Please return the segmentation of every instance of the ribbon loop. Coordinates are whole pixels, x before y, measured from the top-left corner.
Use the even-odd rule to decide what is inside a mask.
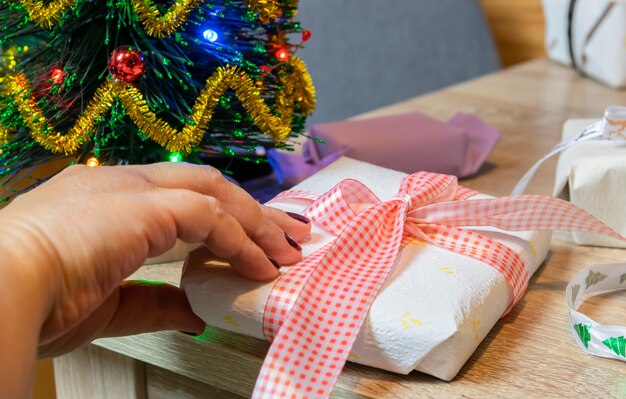
[[[457,190],[457,179],[455,176],[436,174],[424,172],[417,172],[406,177],[402,180],[398,194],[399,198],[405,195],[409,195],[412,199],[413,208],[418,208],[429,204],[453,200]]]
[[[352,222],[358,213],[370,206],[381,202],[375,194],[360,182],[352,179],[347,179],[342,181],[311,203],[304,213],[312,220],[319,224],[325,229],[338,236],[348,224]]]
[[[401,201],[406,207],[406,211],[409,212],[411,211],[413,206],[412,205],[413,201],[411,196],[409,194],[405,194],[402,196],[400,196],[392,198],[391,201]]]

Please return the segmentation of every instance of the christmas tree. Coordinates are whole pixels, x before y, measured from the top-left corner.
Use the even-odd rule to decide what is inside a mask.
[[[54,160],[63,160],[64,164],[83,163],[91,166],[158,162],[163,160],[207,163],[219,153],[259,162],[253,155],[259,147],[290,148],[289,138],[302,133],[305,118],[315,107],[314,89],[305,66],[293,53],[311,37],[294,19],[298,0],[158,0],[1,0],[0,19],[0,45],[2,52],[0,67],[0,175],[5,192],[0,198],[6,201],[19,192],[12,186],[35,166]],[[28,189],[42,181],[36,178],[23,187]]]

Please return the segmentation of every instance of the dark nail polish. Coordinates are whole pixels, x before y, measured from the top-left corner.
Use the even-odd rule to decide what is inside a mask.
[[[191,332],[179,331],[182,333],[189,336],[196,337],[199,335],[199,334]]]
[[[281,267],[281,266],[275,259],[270,256],[267,256],[270,261],[276,269],[280,269]]]
[[[295,249],[299,251],[302,251],[302,247],[291,237],[286,233],[284,233],[285,238],[286,240],[289,244],[291,246]]]
[[[292,218],[304,223],[308,224],[312,221],[310,219],[305,216],[296,213],[290,212],[285,212]]]

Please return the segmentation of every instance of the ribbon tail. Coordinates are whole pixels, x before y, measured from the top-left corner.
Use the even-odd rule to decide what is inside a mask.
[[[608,226],[583,209],[569,202],[552,197],[537,195],[522,195],[517,196],[443,203],[425,206],[410,214],[409,219],[419,224],[434,224],[454,227],[469,226],[490,226],[509,231],[545,231],[554,230],[573,231],[600,234],[626,241],[626,238],[617,233]]]
[[[284,321],[284,315],[289,314],[294,304],[302,289],[307,283],[311,274],[319,263],[326,255],[333,242],[331,242],[308,256],[296,265],[290,267],[288,272],[282,275],[275,283],[266,302],[263,317],[263,333],[266,340],[272,342]]]
[[[261,369],[252,397],[256,399],[285,398],[325,398],[329,397],[375,297],[393,268],[402,238],[406,204],[391,202],[373,206],[360,213],[336,240],[312,273],[274,339]]]

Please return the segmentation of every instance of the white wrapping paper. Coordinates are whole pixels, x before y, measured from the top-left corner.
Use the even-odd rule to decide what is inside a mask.
[[[374,302],[349,357],[350,361],[404,374],[418,370],[445,380],[453,378],[506,309],[509,296],[509,289],[504,279],[496,270],[479,261],[429,244],[413,243],[404,248],[398,257],[396,269]],[[200,264],[187,264],[182,277],[181,285],[185,290],[194,311],[210,325],[263,339],[262,324],[264,307],[273,284],[249,281],[239,277],[225,265],[200,261]],[[392,199],[397,191],[401,179],[405,174],[347,158],[341,159],[299,184],[294,188],[323,193],[345,178],[354,178],[363,182],[382,200]],[[550,234],[533,232],[509,234],[490,229],[486,234],[517,251],[525,261],[531,276],[544,259],[549,248]],[[335,237],[313,224],[311,241],[303,245],[303,255],[307,256]],[[287,211],[301,212],[307,204],[292,202],[272,204]]]
[[[626,0],[576,0],[572,21],[572,41],[575,63],[584,73],[610,86],[617,88],[626,86]],[[568,13],[571,0],[542,0],[546,24],[545,45],[549,58],[565,65],[572,65],[569,47],[568,32]]]
[[[556,180],[554,194],[570,201],[594,215],[621,235],[626,235],[626,208],[624,204],[626,193],[626,141],[586,141],[578,144],[564,151],[560,156],[557,166]],[[572,232],[575,242],[579,244],[626,248],[626,243],[612,238],[593,234]],[[571,137],[586,126],[597,121],[592,119],[574,119],[566,122],[562,132],[563,139]]]

